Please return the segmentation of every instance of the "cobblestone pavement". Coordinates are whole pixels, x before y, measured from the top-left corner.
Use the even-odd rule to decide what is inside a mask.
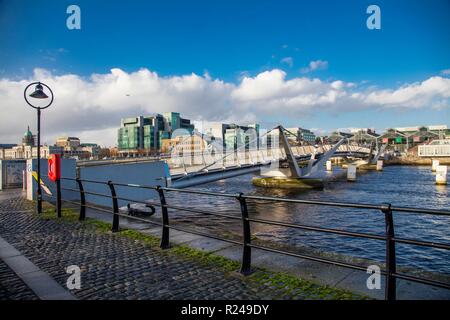
[[[38,298],[12,270],[11,270],[7,264],[0,260],[0,300],[37,300]]]
[[[40,268],[51,276],[61,285],[65,287],[69,276],[64,269],[71,265],[78,265],[81,269],[81,290],[70,290],[78,299],[271,299],[275,297],[292,298],[302,298],[300,292],[285,293],[275,288],[220,270],[215,266],[209,266],[167,251],[151,248],[140,242],[116,234],[99,232],[89,225],[81,223],[63,223],[53,220],[45,220],[32,214],[34,209],[31,203],[20,197],[0,200],[0,235]],[[25,289],[21,291],[11,272],[0,265],[0,278],[7,289],[0,292],[0,299],[34,299]],[[8,291],[10,286],[21,292]]]

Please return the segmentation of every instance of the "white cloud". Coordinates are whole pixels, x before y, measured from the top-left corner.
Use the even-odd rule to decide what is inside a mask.
[[[280,62],[286,64],[290,67],[292,67],[294,62],[294,59],[291,57],[285,57],[283,58],[282,58]]]
[[[308,67],[302,68],[300,71],[303,73],[307,73],[312,72],[316,70],[324,70],[328,68],[328,61],[318,60],[314,61],[312,61],[310,62]]]
[[[365,101],[370,104],[380,104],[386,107],[409,108],[420,108],[426,105],[429,106],[434,103],[438,103],[442,106],[449,105],[450,91],[450,79],[436,76],[419,83],[408,84],[403,86],[396,90],[388,89],[375,91],[368,94]]]
[[[0,78],[0,143],[15,143],[19,141],[28,123],[35,132],[36,113],[23,101],[23,90],[28,83],[34,80],[39,80],[49,85],[55,93],[54,105],[42,112],[42,127],[43,141],[53,143],[58,135],[78,135],[84,142],[97,142],[107,145],[114,145],[116,141],[116,134],[121,118],[144,114],[172,111],[178,111],[185,117],[195,120],[204,120],[241,123],[258,121],[263,122],[283,116],[295,119],[312,114],[347,112],[367,109],[398,108],[425,108],[444,109],[450,107],[450,79],[438,76],[431,77],[421,82],[407,84],[395,89],[361,88],[352,83],[339,80],[328,82],[316,78],[302,77],[287,79],[284,71],[277,69],[262,72],[253,77],[243,73],[237,84],[212,78],[207,72],[202,76],[192,74],[177,76],[161,77],[155,72],[145,69],[129,73],[119,69],[112,69],[110,73],[102,74],[94,74],[86,78],[74,74],[56,75],[44,69],[36,69],[32,77],[20,80]]]

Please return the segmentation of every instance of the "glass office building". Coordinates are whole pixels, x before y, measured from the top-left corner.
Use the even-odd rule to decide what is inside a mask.
[[[224,146],[227,151],[239,149],[239,150],[243,150],[256,149],[259,144],[259,124],[254,124],[246,126],[241,126],[232,124],[225,130],[224,137]]]
[[[170,113],[158,114],[151,116],[141,116],[121,119],[121,128],[118,129],[118,146],[119,152],[126,153],[133,153],[141,151],[159,151],[162,145],[162,140],[171,138],[172,132],[180,128],[186,129],[189,133],[193,132],[194,128],[189,119],[181,118],[179,113],[173,112],[168,112]]]

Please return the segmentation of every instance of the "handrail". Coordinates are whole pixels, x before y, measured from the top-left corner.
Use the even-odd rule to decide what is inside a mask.
[[[318,205],[342,207],[382,210],[382,205],[363,203],[352,203],[328,201],[310,200],[291,199],[283,198],[262,196],[242,195],[247,199],[292,203]],[[401,207],[391,206],[392,211],[402,212],[419,213],[426,214],[450,216],[450,210],[440,210],[424,208]],[[223,197],[234,198],[239,194],[234,194],[218,192],[213,192],[194,189],[180,189],[168,187],[161,187],[162,190],[182,193],[186,193],[204,195],[218,196]],[[114,182],[114,185],[126,187],[142,188],[156,190],[158,186],[154,186],[133,184],[129,184]],[[101,181],[82,179],[82,181],[90,183],[105,184],[105,182]],[[76,181],[76,178],[70,178],[62,177],[61,179]]]
[[[192,189],[180,189],[168,187],[152,186],[85,179],[62,177],[61,180],[77,181],[78,189],[58,187],[56,199],[61,199],[61,189],[80,193],[80,221],[85,218],[85,208],[92,208],[107,212],[113,215],[112,232],[119,232],[119,217],[124,217],[156,225],[162,227],[161,248],[166,249],[170,247],[169,229],[173,229],[235,244],[243,247],[242,256],[241,273],[245,275],[252,273],[251,266],[252,248],[352,269],[366,271],[365,267],[355,264],[333,260],[328,258],[318,257],[263,246],[251,243],[251,223],[257,223],[280,226],[317,232],[335,234],[348,237],[364,238],[372,240],[385,241],[386,245],[386,268],[379,272],[386,277],[385,286],[385,300],[396,300],[396,279],[402,279],[443,288],[450,289],[450,283],[442,282],[405,274],[397,273],[396,250],[396,243],[450,250],[450,244],[395,237],[393,212],[413,213],[446,216],[450,216],[450,211],[421,208],[397,207],[390,204],[375,204],[293,199],[248,195],[241,193],[236,194],[215,192]],[[299,224],[249,217],[247,206],[247,200],[302,204],[373,210],[378,210],[384,215],[385,225],[385,234],[381,235]],[[188,229],[169,223],[169,209],[180,210],[242,221],[242,242],[194,230]],[[240,217],[222,213],[214,212],[193,208],[184,208],[180,206],[168,204],[164,192],[174,192],[226,198],[237,200],[240,205]],[[118,200],[131,201],[138,203],[151,204],[161,208],[161,222],[153,221],[120,213],[118,207]],[[117,195],[117,187],[137,188],[153,190],[159,195],[159,203],[152,201],[139,201]],[[112,211],[86,204],[85,195],[101,196],[112,199]],[[102,184],[109,187],[111,195],[102,194],[84,190],[83,183],[89,183]],[[62,201],[77,204],[77,202],[62,199]]]

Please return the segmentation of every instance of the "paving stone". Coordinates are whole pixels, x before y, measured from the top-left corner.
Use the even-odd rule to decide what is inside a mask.
[[[78,265],[81,270],[81,289],[69,291],[79,299],[230,299],[240,297],[247,299],[259,299],[279,295],[278,290],[273,290],[262,284],[248,281],[243,277],[237,278],[213,266],[209,266],[191,259],[176,255],[167,251],[151,248],[140,242],[112,233],[98,233],[90,226],[80,222],[70,223],[42,219],[33,214],[34,206],[22,197],[0,198],[0,235],[39,268],[50,275],[57,282],[64,287],[70,274],[66,273],[66,268],[71,265]],[[12,299],[16,298],[33,299],[33,295],[25,285],[13,277],[7,269],[0,264],[0,279],[5,279],[0,290],[0,299]],[[217,245],[213,241],[207,245]],[[287,299],[290,295],[284,295]]]
[[[21,279],[11,270],[7,264],[0,260],[0,300],[38,300],[38,298],[31,289],[29,289]]]

